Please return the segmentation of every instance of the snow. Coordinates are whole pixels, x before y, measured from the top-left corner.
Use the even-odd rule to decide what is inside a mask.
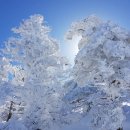
[[[44,18],[42,15],[37,14],[29,17],[29,19],[23,21],[20,26],[12,29],[15,34],[14,37],[9,38],[5,43],[5,48],[2,48],[2,58],[0,58],[0,130],[75,130],[116,130],[123,127],[123,130],[130,130],[130,79],[130,33],[125,29],[109,21],[103,21],[99,18],[93,15],[78,22],[72,23],[71,27],[65,36],[71,41],[70,44],[78,43],[78,49],[76,45],[74,47],[73,53],[77,53],[75,59],[75,63],[72,69],[66,58],[61,56],[58,43],[55,39],[50,36],[51,29],[45,25]]]

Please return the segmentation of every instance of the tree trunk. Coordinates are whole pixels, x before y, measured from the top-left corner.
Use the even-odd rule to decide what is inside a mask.
[[[6,121],[8,122],[11,117],[12,117],[12,111],[11,113],[13,105],[13,101],[11,101],[10,108],[9,109],[9,113]]]

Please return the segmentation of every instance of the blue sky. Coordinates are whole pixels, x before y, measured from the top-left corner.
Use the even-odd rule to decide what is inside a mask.
[[[60,45],[62,54],[67,56],[71,60],[73,60],[75,54],[71,54],[71,49],[70,44],[65,41],[64,40],[64,35],[67,30],[73,21],[79,20],[84,18],[92,14],[94,14],[100,17],[105,20],[111,20],[128,29],[129,31],[130,27],[130,0],[0,0],[0,45],[2,45],[2,42],[6,40],[8,37],[12,35],[11,28],[17,26],[18,26],[22,19],[27,19],[30,15],[38,13],[43,15],[45,18],[47,25],[51,26],[52,30],[53,28],[51,35],[60,41]]]

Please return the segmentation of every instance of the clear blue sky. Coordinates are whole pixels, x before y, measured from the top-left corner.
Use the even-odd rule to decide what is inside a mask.
[[[44,15],[46,22],[47,20],[47,25],[51,26],[52,30],[53,28],[52,35],[62,42],[60,44],[62,53],[68,56],[72,54],[71,53],[67,53],[68,47],[69,49],[69,44],[65,43],[65,41],[63,41],[65,32],[66,32],[72,22],[86,17],[89,15],[94,14],[100,17],[105,20],[111,20],[130,30],[130,0],[0,0],[0,45],[2,45],[2,42],[6,40],[8,37],[12,35],[12,32],[10,31],[12,27],[18,26],[22,19],[27,19],[30,15],[38,13]]]

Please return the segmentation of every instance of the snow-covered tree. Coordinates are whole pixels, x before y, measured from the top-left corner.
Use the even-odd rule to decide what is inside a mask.
[[[122,127],[122,123],[124,118],[122,111],[122,101],[123,93],[129,89],[130,87],[130,33],[126,30],[113,23],[110,21],[103,21],[95,16],[93,15],[78,22],[73,23],[70,29],[67,33],[67,38],[70,39],[75,35],[83,36],[82,37],[78,45],[79,51],[75,59],[75,64],[73,70],[74,79],[78,86],[83,87],[82,89],[86,88],[87,94],[83,95],[82,93],[76,95],[79,102],[76,102],[73,104],[79,103],[80,109],[84,109],[82,104],[82,100],[86,100],[91,103],[91,109],[85,111],[91,115],[90,122],[92,129],[109,130],[115,130]],[[90,89],[89,90],[90,86],[98,89],[97,93],[93,92],[89,93]],[[88,103],[84,104],[88,106]],[[71,95],[73,95],[72,93],[71,91]]]
[[[100,130],[120,130],[122,127],[122,123],[125,118],[122,109],[122,102],[126,99],[123,94],[130,89],[130,35],[128,31],[109,21],[105,21],[105,22],[94,16],[91,16],[86,19],[73,23],[67,34],[67,39],[72,39],[74,35],[79,35],[81,38],[78,45],[79,51],[75,59],[75,65],[71,71],[68,67],[68,62],[66,58],[61,56],[59,52],[59,47],[57,41],[50,36],[51,29],[47,26],[45,24],[43,16],[37,14],[32,16],[28,19],[23,21],[18,28],[13,28],[14,36],[8,39],[5,43],[5,48],[0,50],[0,129],[5,130],[45,130],[53,129],[56,124],[60,126],[63,124],[70,124],[83,118],[83,117],[87,118],[86,128],[93,130],[95,129]],[[68,75],[72,72],[72,76]]]
[[[41,129],[48,129],[52,123],[59,121],[59,112],[62,104],[61,100],[64,92],[62,86],[64,71],[68,64],[66,58],[62,57],[59,53],[59,49],[57,41],[49,35],[50,29],[49,27],[44,25],[44,20],[43,16],[39,15],[33,15],[28,19],[23,21],[18,28],[13,28],[13,32],[15,33],[14,37],[9,38],[5,43],[5,47],[3,50],[3,54],[8,60],[10,67],[8,67],[8,71],[10,83],[16,86],[17,91],[16,94],[25,105],[24,109],[24,113],[22,117],[23,121],[28,130]],[[7,77],[7,72],[6,75]]]

